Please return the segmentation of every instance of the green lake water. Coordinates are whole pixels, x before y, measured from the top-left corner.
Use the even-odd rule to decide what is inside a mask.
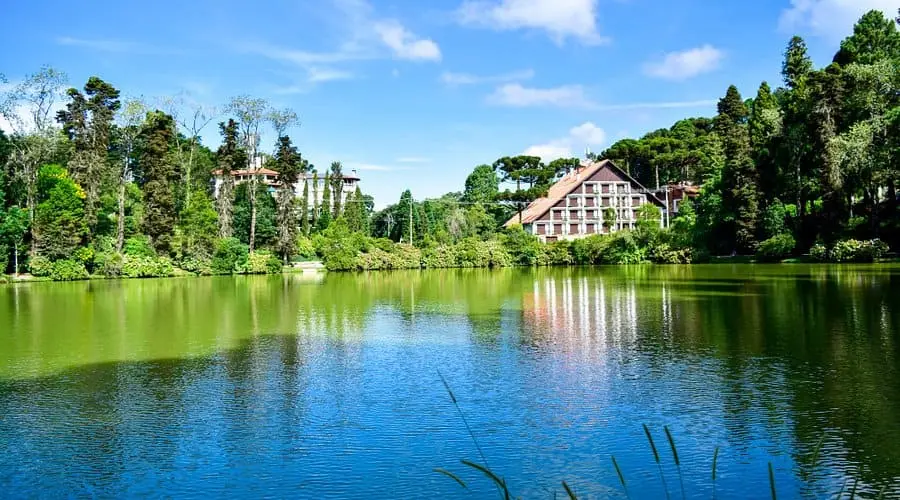
[[[889,497],[900,493],[900,267],[894,265],[843,266],[799,265],[720,265],[436,271],[39,283],[0,286],[0,496],[5,498],[110,497],[344,498],[479,497],[497,494],[485,477],[459,460],[484,461],[507,480],[514,496],[551,499],[564,479],[584,498],[625,497],[609,456],[615,455],[633,498],[680,498],[682,481],[688,497],[768,498],[770,461],[780,498],[824,498],[854,484],[868,498],[884,487]],[[439,377],[443,373],[483,452],[482,458]],[[668,425],[679,448],[681,481],[662,428]],[[658,468],[641,425],[648,424],[663,461]],[[468,492],[434,468],[450,469],[469,485]],[[712,455],[719,446],[717,482],[711,480]],[[823,444],[815,464],[812,452],[821,439]]]

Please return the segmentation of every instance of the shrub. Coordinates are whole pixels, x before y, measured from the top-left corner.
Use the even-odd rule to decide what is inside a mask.
[[[489,254],[488,267],[495,268],[510,267],[514,265],[514,262],[512,257],[507,250],[503,247],[502,243],[496,240],[492,240],[485,242],[485,246]]]
[[[875,239],[867,241],[860,241],[853,239],[837,241],[828,254],[828,259],[834,262],[840,263],[857,262],[872,262],[882,257],[887,253],[889,249],[887,245],[879,239]]]
[[[796,246],[796,242],[793,236],[787,233],[783,233],[772,237],[762,242],[757,249],[757,257],[760,261],[769,262],[774,262],[779,261],[790,256]]]
[[[571,250],[575,264],[600,264],[611,241],[611,237],[604,235],[592,235],[585,238],[581,238],[573,241],[571,245]]]
[[[309,238],[302,236],[297,238],[295,250],[295,256],[297,259],[304,260],[314,259],[316,256],[316,249],[313,241]]]
[[[601,257],[601,263],[622,265],[625,264],[638,264],[646,261],[646,248],[640,246],[631,231],[620,231],[615,233],[606,249],[606,254]]]
[[[79,261],[71,259],[63,259],[53,262],[51,267],[50,278],[56,281],[69,281],[87,279],[88,275],[87,271],[83,263]]]
[[[148,236],[144,235],[139,235],[128,238],[124,241],[123,252],[125,255],[132,256],[138,256],[155,257],[156,253]]]
[[[425,268],[451,268],[459,266],[459,253],[463,246],[462,243],[455,245],[445,245],[429,248],[422,251],[422,266]]]
[[[270,252],[265,250],[255,251],[249,254],[247,262],[246,271],[249,274],[274,274],[282,272],[282,262]]]
[[[109,252],[100,252],[95,255],[94,260],[94,270],[95,272],[107,277],[118,277],[122,275],[124,263],[124,257],[121,253]]]
[[[211,268],[213,273],[218,274],[228,274],[245,272],[249,255],[248,247],[242,243],[235,237],[217,240],[216,249],[213,258]]]
[[[209,275],[213,274],[212,263],[211,259],[200,256],[193,256],[183,259],[178,266],[183,270],[198,275]]]
[[[820,262],[826,262],[828,259],[828,253],[827,248],[822,243],[817,243],[810,248],[810,256],[813,261]]]
[[[130,278],[161,277],[167,277],[174,275],[174,267],[170,259],[163,257],[155,258],[157,257],[139,256],[125,255],[123,260],[122,271],[123,275]]]
[[[574,261],[571,251],[571,244],[567,241],[563,240],[554,242],[544,245],[542,254],[539,259],[539,264],[546,266],[560,266],[571,265]]]
[[[52,262],[46,257],[39,255],[35,255],[29,260],[28,267],[31,274],[38,277],[47,277],[51,275],[53,268]]]
[[[540,240],[535,236],[528,233],[521,226],[517,225],[508,229],[503,239],[504,245],[509,253],[513,258],[515,265],[531,266],[538,263],[542,250]]]
[[[691,264],[693,253],[690,248],[673,248],[667,243],[660,243],[652,246],[649,251],[648,255],[650,260],[655,263],[664,264]]]

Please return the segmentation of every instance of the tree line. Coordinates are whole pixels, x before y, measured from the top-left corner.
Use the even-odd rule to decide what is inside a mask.
[[[224,107],[225,120],[218,124],[222,142],[215,152],[202,144],[200,134],[219,113],[180,96],[160,99],[152,106],[144,99],[123,98],[119,89],[98,77],[90,77],[82,88],[65,88],[67,75],[47,65],[0,95],[0,116],[12,127],[12,134],[0,134],[0,270],[19,273],[25,263],[34,275],[77,278],[90,274],[140,276],[175,273],[177,269],[202,273],[263,272],[275,270],[295,256],[302,238],[327,228],[331,220],[345,218],[361,228],[368,219],[372,200],[358,191],[344,195],[342,164],[334,161],[322,175],[298,151],[287,132],[300,124],[295,111],[275,108],[263,99],[243,95],[232,98]],[[275,183],[260,182],[258,176],[236,185],[234,177],[221,172],[254,171],[259,165],[277,172]],[[271,155],[259,150],[260,135],[269,126],[277,138]],[[215,175],[222,179],[218,195],[214,197]],[[294,186],[304,185],[302,197],[295,196]]]

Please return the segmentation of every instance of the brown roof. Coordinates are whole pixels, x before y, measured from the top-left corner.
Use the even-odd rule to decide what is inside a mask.
[[[232,175],[249,175],[253,174],[260,175],[270,175],[277,176],[278,172],[270,169],[264,168],[258,168],[260,169],[250,170],[244,169],[232,171]],[[222,171],[221,168],[213,171],[213,175],[221,175]]]
[[[534,200],[521,214],[521,224],[528,224],[543,217],[554,205],[571,193],[583,183],[602,170],[606,170],[610,173],[617,174],[619,178],[629,181],[634,186],[646,193],[649,201],[661,206],[665,205],[658,198],[623,170],[618,167],[610,160],[594,161],[586,160],[581,162],[581,167],[567,174],[549,188],[547,196]],[[505,228],[520,223],[519,215],[517,214],[504,224]],[[610,176],[609,180],[618,180]]]

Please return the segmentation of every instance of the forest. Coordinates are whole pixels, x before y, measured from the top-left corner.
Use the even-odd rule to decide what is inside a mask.
[[[535,156],[510,156],[474,168],[461,190],[435,199],[416,200],[408,189],[397,202],[375,213],[373,199],[359,190],[342,196],[343,165],[336,161],[320,173],[293,145],[289,133],[300,124],[295,110],[274,108],[263,99],[244,95],[232,98],[217,112],[177,96],[153,101],[123,98],[118,88],[96,76],[79,88],[67,88],[67,75],[47,65],[0,94],[0,114],[13,130],[0,139],[0,270],[54,279],[279,272],[292,261],[321,259],[330,270],[365,270],[398,268],[701,262],[717,256],[754,256],[763,262],[798,257],[821,261],[873,261],[900,244],[897,187],[900,169],[900,21],[873,10],[860,18],[827,67],[815,69],[803,39],[795,36],[786,44],[779,87],[762,81],[754,97],[746,98],[732,85],[719,101],[716,116],[687,118],[637,139],[622,139],[591,159],[610,159],[647,187],[686,181],[701,186],[699,198],[683,206],[668,228],[660,228],[658,210],[641,210],[636,230],[545,244],[519,227],[503,228],[504,223],[580,163],[576,158],[545,163]],[[236,184],[228,175],[214,198],[214,173],[250,169],[258,162],[279,174],[273,187],[257,181]],[[222,144],[213,150],[202,144],[200,132],[217,122]],[[260,150],[259,137],[268,129],[278,138],[268,151]],[[302,196],[295,196],[292,185],[308,177]],[[310,193],[321,177],[324,193]]]

